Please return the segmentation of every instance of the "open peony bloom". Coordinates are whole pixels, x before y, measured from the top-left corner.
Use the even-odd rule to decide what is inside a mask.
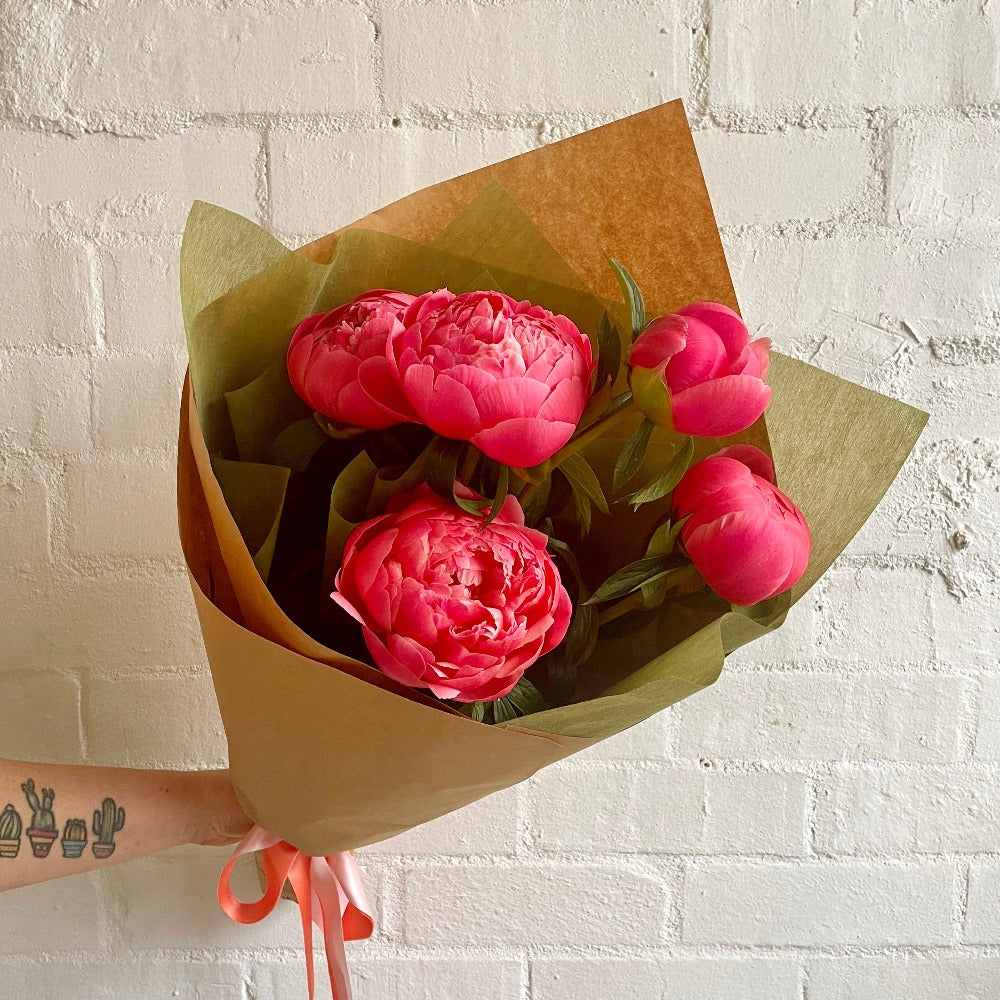
[[[462,702],[494,700],[508,694],[528,667],[563,640],[572,614],[571,602],[547,549],[547,535],[525,527],[522,510],[515,497],[508,496],[498,516],[489,525],[424,487],[392,501],[390,513],[361,524],[348,538],[332,598],[360,622],[368,648],[380,670],[404,685],[428,689],[439,697]]]
[[[721,304],[705,302],[691,304],[677,313],[656,318],[633,344],[629,357],[629,380],[635,403],[652,422],[688,434],[703,437],[722,437],[736,434],[752,425],[766,409],[772,392],[764,380],[768,371],[770,342],[767,337],[751,342],[746,327],[736,312]]]
[[[392,354],[406,398],[423,423],[445,437],[472,442],[489,457],[510,466],[531,467],[550,457],[570,439],[589,399],[594,366],[590,342],[568,318],[495,291],[476,291],[455,296],[443,289],[411,307],[404,319],[406,330],[392,337]]]
[[[386,345],[389,338],[403,329],[402,316],[416,300],[413,295],[389,290],[368,291],[333,311],[309,316],[297,327],[290,344],[286,361],[290,381],[295,391],[308,405],[334,422],[367,429],[382,429],[414,419],[386,356]]]
[[[672,495],[676,518],[692,515],[680,532],[682,541],[690,557],[710,587],[724,599],[736,605],[747,606],[772,597],[792,587],[804,573],[810,556],[811,535],[804,517],[792,501],[773,484],[773,465],[767,455],[751,445],[739,445],[724,449],[690,468]]]

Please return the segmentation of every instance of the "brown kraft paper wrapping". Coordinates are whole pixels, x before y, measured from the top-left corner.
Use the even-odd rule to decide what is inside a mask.
[[[229,745],[231,772],[240,799],[253,821],[310,854],[327,854],[377,842],[523,780],[539,769],[714,683],[726,653],[773,627],[732,613],[724,616],[580,707],[571,726],[562,725],[557,708],[502,727],[481,725],[391,682],[377,671],[326,648],[294,625],[271,598],[222,496],[201,431],[189,379],[185,387],[180,423],[178,494],[180,535]],[[626,261],[656,314],[702,299],[738,305],[682,105],[677,101],[415,193],[354,224],[423,243],[433,241],[472,198],[497,180],[541,229],[555,249],[594,292],[611,300],[619,296],[606,256]],[[775,353],[770,378],[775,393],[766,421],[780,484],[804,511],[813,532],[814,550],[807,574],[790,596],[794,602],[816,581],[862,525],[897,474],[926,418],[919,412]],[[334,233],[296,252],[322,264],[331,260],[339,234]],[[664,663],[698,663],[697,669],[666,669]]]

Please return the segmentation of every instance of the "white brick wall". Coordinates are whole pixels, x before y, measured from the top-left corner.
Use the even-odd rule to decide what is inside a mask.
[[[1000,556],[1000,168],[999,6],[971,0],[224,0],[59,0],[5,6],[0,22],[0,679],[0,754],[180,767],[220,764],[225,749],[175,537],[171,504],[178,383],[184,360],[175,261],[190,200],[209,199],[264,223],[289,242],[317,235],[413,189],[675,96],[685,96],[746,318],[781,349],[932,411],[927,434],[889,497],[833,571],[776,635],[735,655],[716,687],[513,790],[360,853],[380,913],[376,938],[350,948],[359,1000],[852,1000],[870,995],[928,1000],[992,1000],[1000,994],[1000,691],[997,605]],[[289,905],[262,927],[236,928],[216,910],[212,884],[226,851],[182,850],[100,876],[29,888],[0,900],[0,998],[280,1000],[305,995],[296,915]]]

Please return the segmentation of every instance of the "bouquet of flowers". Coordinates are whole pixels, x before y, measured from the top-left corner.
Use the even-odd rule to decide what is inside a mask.
[[[833,561],[881,498],[919,434],[925,415],[771,351],[741,321],[682,107],[678,101],[418,193],[342,231],[292,253],[249,221],[200,202],[192,209],[182,251],[182,293],[191,364],[181,414],[178,487],[181,537],[229,743],[234,785],[257,829],[240,851],[264,850],[265,900],[247,907],[222,890],[223,905],[238,919],[257,919],[291,880],[308,930],[314,918],[324,930],[336,992],[348,996],[342,937],[362,936],[372,928],[347,852],[410,828],[523,779],[547,764],[608,737],[714,682],[728,653],[780,624],[789,607]]]

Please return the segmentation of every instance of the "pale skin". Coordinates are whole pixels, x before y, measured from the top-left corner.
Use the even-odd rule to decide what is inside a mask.
[[[233,844],[243,837],[252,825],[237,801],[228,771],[161,771],[23,762],[0,759],[0,891],[101,868],[187,844],[214,846]]]

